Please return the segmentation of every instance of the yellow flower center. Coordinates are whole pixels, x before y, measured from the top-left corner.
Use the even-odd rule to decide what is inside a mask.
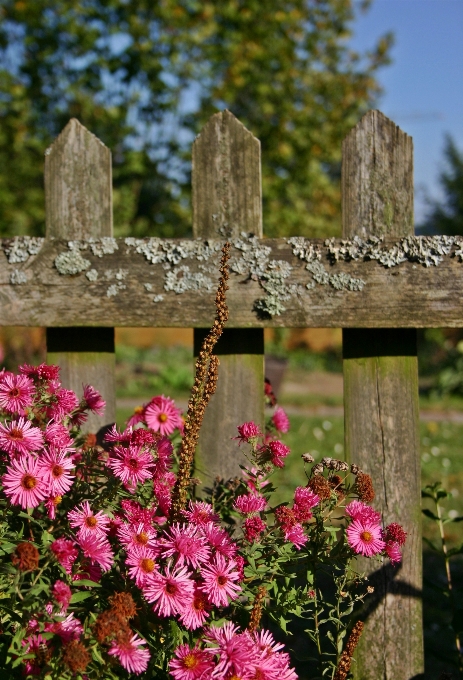
[[[155,561],[149,558],[143,558],[140,563],[140,566],[142,570],[146,573],[150,573],[154,571],[155,565]]]
[[[373,538],[372,534],[368,531],[363,531],[360,535],[361,539],[365,542],[371,542]]]
[[[190,653],[185,656],[185,657],[183,662],[185,667],[188,669],[192,669],[196,667],[198,665],[199,661],[196,655]]]
[[[36,478],[31,475],[27,474],[25,475],[24,475],[21,481],[21,485],[27,490],[31,490],[36,487],[37,483],[37,482]]]
[[[168,417],[167,414],[163,413],[162,412],[159,416],[159,420],[163,423],[167,421]]]

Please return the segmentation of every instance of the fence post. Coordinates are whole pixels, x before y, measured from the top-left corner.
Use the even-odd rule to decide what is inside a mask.
[[[110,150],[75,119],[71,120],[46,152],[45,166],[46,236],[50,238],[61,238],[70,240],[106,237],[112,237],[112,175]],[[90,384],[100,391],[106,402],[105,414],[101,417],[91,413],[85,427],[86,431],[95,432],[105,424],[114,422],[116,418],[115,401],[115,381],[114,328],[98,327],[88,328],[47,328],[47,342],[48,362],[61,366],[61,377],[64,387],[72,389],[81,397],[83,384]]]
[[[343,333],[345,421],[345,439],[347,459],[371,474],[376,494],[374,506],[381,511],[386,524],[396,520],[403,525],[408,534],[401,566],[376,568],[367,564],[367,560],[359,560],[359,570],[369,572],[370,583],[376,589],[363,614],[366,625],[358,651],[354,674],[359,680],[416,680],[423,677],[421,537],[418,379],[416,349],[416,331],[412,329],[345,329]],[[413,140],[379,111],[369,111],[349,134],[343,144],[342,178],[343,236],[347,238],[377,236],[405,236],[413,234]]]
[[[193,233],[195,237],[232,239],[240,237],[242,231],[262,237],[260,142],[227,110],[212,116],[194,142],[192,170]],[[209,485],[217,475],[226,479],[240,474],[239,464],[246,462],[232,438],[237,435],[236,425],[252,420],[263,426],[264,414],[264,345],[262,329],[242,329],[226,328],[214,351],[219,356],[220,362],[217,390],[207,408],[196,455],[196,467],[200,477]],[[194,340],[196,357],[207,329],[195,329]]]

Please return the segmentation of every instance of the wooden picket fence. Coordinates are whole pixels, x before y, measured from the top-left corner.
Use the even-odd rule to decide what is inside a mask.
[[[372,475],[376,492],[375,507],[382,512],[385,522],[399,521],[409,534],[401,567],[385,566],[369,575],[376,590],[371,597],[356,672],[360,680],[418,680],[423,674],[420,485],[416,327],[463,326],[463,247],[458,237],[413,237],[413,141],[379,111],[369,111],[347,137],[343,145],[342,180],[343,240],[263,239],[259,142],[226,110],[213,116],[193,144],[193,240],[112,238],[111,152],[76,120],[72,119],[47,152],[45,166],[46,238],[2,239],[0,255],[0,325],[46,326],[48,360],[61,366],[63,384],[79,392],[83,383],[90,383],[101,391],[108,404],[104,420],[94,417],[89,426],[94,430],[115,419],[114,326],[194,327],[196,351],[214,316],[214,300],[221,246],[226,239],[232,243],[228,326],[216,349],[220,357],[218,389],[208,408],[197,455],[197,467],[206,480],[218,475],[229,477],[239,473],[240,454],[231,438],[236,434],[236,425],[251,419],[263,423],[264,327],[343,327],[345,440],[346,456]]]

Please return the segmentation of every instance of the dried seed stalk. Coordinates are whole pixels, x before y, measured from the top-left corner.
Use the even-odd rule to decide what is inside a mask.
[[[260,586],[257,591],[252,607],[248,629],[250,632],[254,632],[259,626],[262,615],[262,604],[267,592],[266,588],[264,586]]]
[[[181,512],[186,506],[188,488],[190,483],[193,460],[206,407],[216,388],[218,373],[219,358],[211,353],[221,335],[229,314],[226,302],[227,281],[229,277],[228,263],[230,248],[230,243],[226,242],[223,248],[220,269],[221,275],[215,301],[216,314],[213,326],[203,342],[195,367],[195,379],[188,405],[184,428],[184,432],[179,452],[179,468],[176,482],[172,495],[172,502],[171,519],[178,522],[181,518]]]
[[[364,628],[364,624],[362,621],[358,621],[355,625],[351,632],[340,660],[335,674],[333,680],[345,680],[349,672],[351,665],[354,652],[357,646]]]

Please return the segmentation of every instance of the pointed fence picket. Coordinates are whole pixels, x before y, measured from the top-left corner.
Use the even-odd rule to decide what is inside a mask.
[[[197,454],[197,467],[209,481],[238,474],[240,458],[232,439],[237,424],[251,419],[263,424],[263,327],[335,326],[344,328],[345,435],[347,456],[372,474],[379,508],[387,521],[400,521],[409,535],[402,566],[397,571],[385,566],[370,575],[376,590],[370,602],[356,673],[359,680],[417,680],[423,673],[421,609],[421,566],[416,328],[430,326],[463,326],[463,242],[419,239],[397,244],[399,238],[413,234],[412,141],[379,111],[369,111],[347,137],[343,147],[343,242],[312,240],[262,239],[260,143],[227,111],[212,116],[193,145],[193,234],[205,244],[228,239],[232,242],[232,261],[244,257],[246,267],[233,266],[228,297],[231,318],[217,348],[220,361],[218,389],[206,413]],[[108,405],[105,418],[90,421],[92,431],[115,419],[114,360],[114,326],[195,327],[195,352],[214,316],[214,292],[206,280],[219,278],[205,252],[193,251],[184,240],[112,239],[110,150],[73,119],[46,153],[45,186],[48,236],[44,240],[6,239],[1,244],[0,325],[46,325],[49,360],[61,365],[64,384],[80,393],[82,383],[89,382],[101,391]],[[354,237],[382,236],[392,247],[382,265],[363,255]],[[255,300],[264,294],[284,302],[273,315],[256,312]],[[319,252],[319,261],[309,259],[311,251]]]

